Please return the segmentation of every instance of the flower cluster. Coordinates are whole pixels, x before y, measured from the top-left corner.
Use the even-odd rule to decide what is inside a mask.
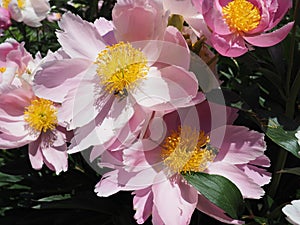
[[[283,40],[293,26],[292,22],[273,32],[268,32],[277,25],[291,6],[291,1],[233,0],[166,1],[146,0],[118,0],[112,12],[112,22],[102,17],[91,23],[67,11],[58,22],[59,28],[56,35],[61,48],[42,57],[38,53],[34,58],[24,47],[24,43],[19,43],[13,39],[8,39],[0,45],[0,148],[5,149],[17,148],[28,144],[30,162],[34,169],[41,169],[44,164],[58,174],[68,169],[68,155],[76,152],[89,151],[89,161],[98,160],[99,167],[107,167],[111,170],[104,174],[94,189],[98,196],[109,196],[121,190],[133,192],[134,217],[139,224],[143,223],[152,215],[152,224],[188,224],[195,209],[199,210],[223,222],[242,225],[241,220],[229,216],[226,211],[211,201],[186,179],[186,175],[204,174],[221,176],[233,183],[244,198],[258,199],[265,194],[262,186],[270,182],[270,174],[265,170],[271,163],[264,153],[266,146],[263,134],[233,124],[237,116],[237,110],[211,101],[204,95],[210,88],[209,81],[218,86],[220,82],[200,58],[191,55],[186,36],[193,37],[197,41],[204,36],[208,44],[224,56],[237,57],[256,46],[264,47],[274,45]],[[1,1],[1,29],[7,29],[11,19],[32,26],[39,26],[49,10],[49,1],[13,1]],[[171,14],[179,14],[190,26],[180,30],[167,24]],[[198,72],[194,60],[206,68],[207,73]]]
[[[8,25],[11,17],[14,21],[21,22],[22,22],[29,26],[36,27],[41,25],[40,21],[44,19],[49,11],[50,9],[49,0],[37,0],[39,1],[33,0],[2,0],[0,3],[1,8],[1,12],[3,12],[3,17],[1,20]]]

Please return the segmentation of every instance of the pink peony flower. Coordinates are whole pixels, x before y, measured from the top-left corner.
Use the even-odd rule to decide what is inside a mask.
[[[118,0],[116,4],[113,9],[112,13],[113,23],[115,28],[114,32],[117,40],[133,42],[133,41],[162,39],[167,25],[167,15],[164,11],[163,5],[162,1],[154,0]]]
[[[12,86],[10,85],[20,85],[19,77],[26,73],[29,62],[34,60],[33,59],[30,53],[26,51],[24,47],[24,43],[19,43],[13,39],[7,39],[4,43],[0,44],[0,94],[4,92]]]
[[[264,154],[266,147],[263,138],[263,134],[254,131],[250,131],[245,127],[231,125],[237,116],[236,110],[204,101],[194,107],[183,108],[167,114],[162,117],[158,114],[152,118],[149,124],[149,128],[143,137],[122,151],[114,152],[105,152],[101,159],[100,166],[106,166],[112,168],[111,172],[104,174],[102,179],[96,186],[95,190],[99,196],[108,196],[122,190],[133,190],[135,195],[133,202],[136,211],[135,218],[140,225],[152,214],[152,224],[164,224],[168,225],[179,224],[188,224],[194,210],[197,209],[223,222],[242,225],[242,221],[234,220],[229,217],[219,208],[211,203],[194,188],[185,181],[180,173],[199,172],[221,175],[233,182],[240,190],[244,198],[250,198],[259,199],[265,191],[260,187],[270,182],[270,174],[263,168],[269,166],[269,160]]]
[[[34,88],[37,95],[42,98],[48,98],[55,102],[61,103],[64,110],[65,121],[68,125],[68,129],[75,129],[75,135],[70,147],[70,152],[81,151],[91,146],[101,145],[103,150],[117,141],[125,132],[123,128],[127,129],[131,132],[136,129],[141,129],[141,124],[146,121],[151,115],[152,110],[171,110],[189,103],[197,94],[198,86],[197,80],[193,73],[188,72],[190,54],[183,37],[176,29],[171,27],[166,29],[164,39],[159,41],[117,42],[115,37],[112,23],[101,18],[93,24],[82,20],[81,18],[70,13],[65,13],[59,23],[62,30],[57,33],[58,40],[70,58],[49,62],[43,65],[43,69],[36,75]],[[181,58],[176,57],[180,54]]]
[[[9,0],[5,1],[2,1],[2,7],[8,10],[9,10],[10,14],[11,14],[11,18],[18,22],[22,22],[29,26],[33,27],[37,27],[42,25],[40,21],[46,18],[47,13],[50,11],[50,7],[49,0]]]
[[[291,201],[291,204],[289,204],[282,208],[282,212],[288,217],[286,218],[291,224],[296,225],[300,225],[300,200],[295,200]]]
[[[10,14],[8,10],[4,8],[0,7],[0,34],[1,32],[1,31],[6,30],[11,26]]]
[[[8,149],[17,148],[29,144],[29,156],[31,164],[34,169],[41,169],[44,163],[45,163],[48,168],[54,171],[58,174],[62,171],[66,171],[68,166],[67,159],[66,131],[61,125],[57,118],[57,114],[60,106],[46,99],[39,98],[35,96],[31,88],[31,86],[24,82],[22,87],[16,88],[6,93],[0,95],[0,149]]]
[[[222,55],[230,57],[237,57],[242,55],[248,51],[248,46],[250,45],[262,47],[267,47],[275,45],[284,39],[293,26],[293,22],[291,22],[273,32],[270,32],[282,19],[292,4],[292,0],[274,0],[274,1],[258,0],[201,0],[199,4],[195,4],[199,12],[203,14],[206,24],[211,31],[211,35],[209,38],[214,48]]]

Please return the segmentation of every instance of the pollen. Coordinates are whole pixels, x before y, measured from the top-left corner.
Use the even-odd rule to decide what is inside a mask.
[[[202,131],[198,131],[188,126],[179,127],[177,131],[172,131],[170,135],[165,140],[162,149],[161,156],[165,165],[169,168],[171,172],[176,173],[202,172],[208,167],[209,163],[213,161],[217,153],[217,151],[209,146],[210,138]]]
[[[247,0],[234,0],[230,2],[226,5],[226,6],[222,8],[223,17],[225,20],[227,24],[233,32],[248,32],[254,29],[259,25],[261,17],[259,9]]]
[[[142,79],[148,74],[149,68],[147,65],[147,59],[143,52],[138,49],[135,49],[132,45],[128,43],[121,42],[112,46],[107,46],[107,48],[99,53],[97,58],[95,62],[97,65],[97,73],[100,79],[100,82],[107,92],[114,95],[119,96],[127,95],[128,92],[132,90],[136,87],[138,81]]]
[[[33,130],[37,132],[45,132],[49,130],[54,130],[57,124],[57,110],[56,108],[51,101],[41,98],[40,99],[36,99],[32,100],[30,105],[29,106],[25,108],[24,117],[24,119]]]
[[[6,71],[6,67],[0,67],[0,73],[4,73]]]

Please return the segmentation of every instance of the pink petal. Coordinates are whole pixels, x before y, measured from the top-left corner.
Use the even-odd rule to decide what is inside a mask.
[[[213,45],[213,46],[221,55],[229,57],[236,57],[240,56],[244,54],[248,51],[248,49],[245,45],[245,43],[242,37],[240,36],[236,36],[232,34],[226,35],[221,35],[214,33],[213,34],[211,37],[211,41]]]
[[[106,144],[100,141],[100,138],[102,138],[102,135],[98,133],[99,127],[102,123],[110,109],[114,98],[111,98],[103,108],[101,113],[98,114],[98,116],[87,124],[74,130],[74,136],[71,142],[68,153],[74,153],[88,148],[93,145],[102,145]],[[104,149],[107,146],[103,146]],[[107,138],[107,133],[106,136]]]
[[[25,50],[24,45],[24,41],[23,43],[19,43],[17,42],[13,39],[9,39],[4,43],[9,43],[10,47],[8,49],[6,48],[1,49],[0,52],[4,54],[3,57],[6,56],[2,60],[6,63],[6,67],[17,67],[17,68],[19,75],[20,75],[25,72],[26,68],[27,67],[29,62],[33,60],[33,59],[30,53]],[[0,44],[4,46],[6,45],[4,44]]]
[[[98,167],[105,167],[113,169],[118,169],[123,167],[124,166],[123,161],[123,152],[121,151],[112,151],[105,149],[106,151],[102,152],[101,159],[100,157],[97,163],[98,163]],[[95,146],[92,151],[98,151],[102,151],[101,147],[100,149],[96,149],[102,145],[98,145],[100,146]],[[83,153],[87,151],[82,152]],[[100,152],[97,154],[101,153],[101,152]],[[103,173],[102,171],[101,174]]]
[[[165,182],[168,178],[165,173],[164,171],[157,170],[156,168],[149,167],[137,172],[128,172],[124,170],[119,170],[119,174],[118,181],[119,185],[126,187],[127,190],[136,190],[143,189],[154,184],[159,184],[157,183]]]
[[[0,61],[2,62],[6,62],[7,60],[7,56],[11,51],[15,51],[14,50],[19,48],[20,44],[16,40],[12,39],[8,39],[3,43],[1,43],[0,48]]]
[[[190,63],[190,52],[186,42],[184,38],[177,28],[170,26],[169,26],[166,31],[165,33],[164,40],[165,41],[162,49],[161,54],[158,59],[157,62],[166,64],[167,65],[172,65],[181,67],[187,70],[189,69]]]
[[[28,140],[30,140],[32,135],[28,134],[30,133],[30,128],[26,122],[23,121],[25,120],[14,121],[10,120],[4,121],[6,119],[0,119],[0,130],[5,133],[15,136],[16,140],[17,139],[19,138],[17,137],[28,136]],[[11,141],[14,141],[12,138]]]
[[[16,117],[17,118],[24,115],[24,111],[25,107],[29,106],[31,101],[34,97],[34,95],[31,89],[23,88],[16,88],[7,93],[3,94],[0,95],[0,109],[2,109],[2,113],[0,115],[0,119],[2,115],[7,118],[8,117],[13,120],[12,118]]]
[[[157,208],[154,204],[153,206],[152,215],[152,224],[155,225],[166,225],[160,216]]]
[[[216,135],[216,139],[223,139],[223,142],[217,157],[215,161],[220,161],[226,162],[232,164],[246,164],[251,161],[263,155],[266,148],[266,145],[264,141],[264,135],[260,133],[254,131],[250,131],[248,128],[240,126],[236,126],[226,125],[226,131],[225,136],[219,136],[223,134],[223,129],[218,136],[218,133],[221,128],[215,129],[217,130],[212,131],[212,135]],[[211,144],[212,146],[216,146],[212,139]]]
[[[169,27],[165,33],[164,40],[154,40],[140,41],[132,42],[131,45],[135,48],[143,52],[147,59],[148,66],[155,64],[155,67],[160,67],[172,65],[178,65],[188,69],[189,66],[190,58],[189,54],[190,52],[183,37],[181,33],[177,31],[175,27]],[[176,55],[181,55],[181,61],[174,57],[174,53]]]
[[[117,178],[118,180],[118,172],[117,170],[113,170],[113,171],[107,173],[103,175],[102,179],[96,184],[94,192],[95,191],[99,197],[107,197],[114,194],[118,192],[123,189],[118,185]]]
[[[107,20],[103,17],[101,17],[95,21],[94,24],[95,27],[101,36],[103,36],[112,31],[114,28],[112,21]]]
[[[222,162],[214,162],[209,165],[209,166],[206,171],[209,174],[214,174],[222,176],[228,179],[232,182],[238,187],[242,194],[244,198],[250,198],[257,199],[261,198],[264,194],[264,190],[250,178],[242,171],[235,166],[228,163]]]
[[[198,116],[200,119],[200,128],[207,133],[213,130],[223,126],[227,124],[232,124],[237,117],[238,116],[237,111],[237,110],[230,107],[227,107],[223,105],[214,103],[209,101],[204,101],[197,105],[196,105]],[[206,118],[205,120],[201,120],[201,118]]]
[[[5,72],[0,74],[0,94],[7,92],[12,88],[12,84],[14,79],[16,76],[17,68],[15,67],[6,67],[6,71]]]
[[[102,17],[101,17],[95,21],[94,24],[97,30],[100,34],[105,42],[106,43],[109,45],[113,45],[117,43],[116,39],[115,38],[113,29],[114,29],[112,21],[109,21]]]
[[[55,171],[57,175],[62,171],[67,171],[68,167],[68,156],[66,150],[67,150],[67,146],[65,142],[65,135],[62,133],[56,130],[55,135],[56,139],[53,144],[48,146],[47,141],[51,136],[49,138],[49,132],[45,133],[42,134],[42,138],[43,140],[41,144],[41,150],[44,157],[44,161],[45,163],[50,169]]]
[[[232,33],[229,28],[227,24],[225,22],[222,15],[221,11],[219,11],[221,7],[218,2],[220,1],[203,0],[202,6],[202,10],[203,16],[207,25],[212,32],[218,34],[216,35],[224,36],[229,35]]]
[[[249,162],[249,164],[258,166],[263,167],[270,167],[270,159],[265,155],[261,155],[261,156],[252,161]]]
[[[154,34],[155,25],[153,22],[155,19],[155,15],[141,7],[131,8],[133,9],[128,10],[124,13],[116,13],[117,7],[115,7],[113,13],[113,18],[114,24],[116,28],[115,33],[117,40],[130,42],[142,40],[155,39]],[[130,13],[130,16],[127,15]],[[121,12],[125,10],[123,9]]]
[[[163,182],[152,185],[153,197],[153,202],[157,209],[160,217],[165,224],[189,224],[192,214],[196,207],[197,201],[197,192],[194,188],[187,184],[180,184],[174,183],[168,180],[168,181]],[[188,197],[187,200],[183,197]],[[184,196],[182,192],[185,192]]]
[[[2,134],[2,139],[14,142],[8,146],[14,146],[20,144],[26,143],[27,139],[27,143],[31,140],[35,140],[36,136],[29,134],[29,128],[27,124],[24,120],[24,113],[25,109],[30,103],[34,96],[31,89],[27,89],[27,87],[22,88],[18,88],[14,89],[7,93],[0,95],[0,131],[7,134]]]
[[[159,110],[166,110],[173,109],[184,106],[192,100],[196,96],[198,89],[198,83],[196,78],[194,74],[187,71],[179,67],[174,66],[170,66],[162,69],[160,71],[154,70],[149,71],[147,79],[141,81],[141,82],[135,93],[133,94],[137,102],[141,105],[148,108]]]
[[[83,58],[92,61],[94,61],[101,50],[105,49],[106,44],[98,32],[94,25],[88,22],[83,20],[78,16],[77,16],[68,12],[63,15],[61,20],[59,21],[59,25],[62,30],[57,32],[57,37],[59,42],[63,48],[63,50],[67,52],[72,58]]]
[[[210,39],[211,35],[211,32],[208,27],[204,19],[202,14],[198,14],[198,15],[191,17],[186,18],[187,23],[189,24],[198,37],[202,36],[203,35],[207,38],[206,43],[209,45],[211,45]]]
[[[11,149],[18,148],[30,143],[35,142],[35,140],[38,138],[31,135],[25,134],[27,135],[21,136],[17,136],[7,133],[2,133],[0,129],[0,148],[3,149]]]
[[[61,111],[65,110],[60,116],[67,118],[66,114],[69,114],[71,117],[71,121],[69,121],[68,129],[72,129],[83,126],[93,121],[99,113],[104,109],[101,108],[106,108],[105,106],[111,97],[111,95],[102,90],[101,86],[99,84],[99,78],[96,74],[96,65],[92,65],[85,73],[75,89],[69,91],[64,101]]]
[[[130,42],[144,40],[153,40],[161,38],[167,25],[167,18],[163,9],[162,2],[158,1],[130,1],[122,2],[118,1],[113,10],[112,15],[115,28],[115,35],[118,41],[126,41]]]
[[[160,155],[161,153],[161,148],[159,145],[160,142],[153,142],[155,141],[144,139],[146,140],[138,141],[128,148],[123,151],[124,153],[123,157],[124,161],[123,162],[127,171],[139,171],[150,168],[155,168],[158,172],[164,168],[162,168],[163,164],[162,159]]]
[[[152,191],[150,187],[148,187],[148,188],[140,190],[138,190],[132,193],[135,195],[133,199],[133,206],[136,211],[134,217],[137,221],[138,224],[140,224],[144,223],[151,214],[152,213],[153,201],[153,196]]]
[[[148,66],[151,66],[156,63],[160,56],[165,45],[170,46],[171,44],[174,48],[174,43],[167,42],[160,40],[147,40],[145,41],[139,41],[131,42],[131,45],[135,48],[143,52],[147,59],[147,62]]]
[[[150,112],[137,104],[133,105],[134,113],[127,124],[125,124],[125,125],[118,136],[118,138],[113,145],[110,146],[110,149],[115,151],[116,150],[121,150],[128,147],[132,145],[132,144],[140,135],[142,131],[146,126],[147,128],[148,121],[151,119],[152,111]]]
[[[133,190],[140,190],[152,185],[155,181],[155,177],[152,175],[155,174],[151,168],[148,169],[140,172],[128,172],[121,169],[114,170],[103,175],[103,176],[100,182],[96,185],[95,190],[96,191],[98,196],[106,197],[111,195],[117,192],[122,190],[126,191]]]
[[[250,178],[257,184],[260,186],[261,186],[265,185],[269,183],[271,179],[271,173],[267,172],[265,169],[257,167],[258,166],[248,165],[242,165],[244,166],[239,166],[240,169],[243,170],[246,175]]]
[[[235,220],[227,216],[224,211],[212,203],[202,195],[198,195],[198,200],[197,209],[206,214],[222,222],[222,223],[237,224],[244,224],[244,222],[239,220]]]
[[[278,7],[274,16],[273,20],[269,25],[269,29],[271,29],[277,25],[282,19],[284,16],[292,6],[293,2],[289,0],[288,1],[284,0],[277,0]]]
[[[88,81],[84,80],[86,81],[81,81],[79,87],[75,89],[69,91],[64,100],[60,110],[58,112],[58,117],[59,121],[64,121],[67,125],[67,129],[70,130],[87,125],[90,123],[94,123],[95,119],[100,113],[105,116],[107,112],[106,112],[111,105],[112,100],[112,96],[104,92],[98,93],[99,90],[93,81]]]
[[[275,45],[282,41],[288,34],[289,32],[292,28],[294,24],[294,22],[290,22],[281,28],[269,33],[263,33],[259,35],[247,36],[242,37],[249,43],[255,46],[263,47],[267,47]]]
[[[81,151],[93,145],[103,145],[108,146],[114,142],[122,128],[126,125],[134,113],[133,109],[130,103],[126,101],[129,98],[126,98],[121,101],[115,98],[112,103],[111,107],[105,114],[101,115],[94,120],[96,121],[92,121],[84,127],[78,128],[75,132],[74,137],[71,143],[69,153],[73,153],[79,151]],[[98,121],[99,117],[104,117],[102,120]]]
[[[150,77],[148,74],[147,79],[144,79],[139,82],[139,86],[134,91],[132,94],[137,102],[142,106],[149,108],[150,108],[158,104],[165,103],[170,101],[170,97],[168,91],[168,87],[166,81],[161,78],[161,74],[160,71],[154,68],[150,68],[152,69],[149,71]]]
[[[197,10],[192,3],[192,1],[190,0],[165,0],[163,1],[164,7],[165,9],[169,10],[171,14],[176,14],[181,15],[185,17],[189,17],[189,16],[197,14]]]
[[[96,145],[98,146],[94,146],[91,151],[90,154],[89,158],[89,162],[93,162],[96,158],[100,157],[106,150],[106,147],[103,145]],[[84,153],[88,150],[83,151],[85,152],[81,152],[84,154],[86,154]]]
[[[33,89],[34,89],[36,95],[43,98],[49,99],[55,102],[62,102],[67,94],[69,90],[70,90],[78,86],[82,77],[83,77],[86,70],[90,65],[91,63],[90,61],[79,59],[63,59],[47,62],[42,65],[42,69],[35,76]]]
[[[41,136],[35,141],[30,143],[28,147],[29,158],[31,163],[32,167],[37,170],[41,169],[44,163],[43,160],[44,159],[43,156],[41,149],[41,145],[42,139],[41,141]]]

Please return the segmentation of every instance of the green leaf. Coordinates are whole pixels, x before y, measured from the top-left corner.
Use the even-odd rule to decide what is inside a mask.
[[[233,218],[237,219],[239,214],[243,209],[243,198],[239,190],[231,181],[224,177],[217,175],[212,175],[204,173],[194,173],[192,174],[182,174],[184,178],[200,192],[200,193],[214,204],[225,211],[229,215]]]
[[[297,153],[300,152],[300,146],[299,146],[297,138],[295,136],[296,131],[290,131],[284,130],[283,126],[281,126],[278,122],[277,118],[270,118],[268,121],[268,125],[264,127],[263,128],[267,136],[274,142],[286,150],[290,152],[297,157],[300,158],[300,155]]]
[[[64,195],[54,195],[39,199],[38,201],[43,202],[49,202],[61,200],[70,199],[71,197],[71,195],[70,194],[66,194]]]
[[[0,182],[3,183],[14,183],[22,180],[23,179],[22,176],[11,175],[0,172]]]
[[[10,190],[30,190],[31,188],[27,186],[18,184],[14,184],[9,187],[7,188]]]

